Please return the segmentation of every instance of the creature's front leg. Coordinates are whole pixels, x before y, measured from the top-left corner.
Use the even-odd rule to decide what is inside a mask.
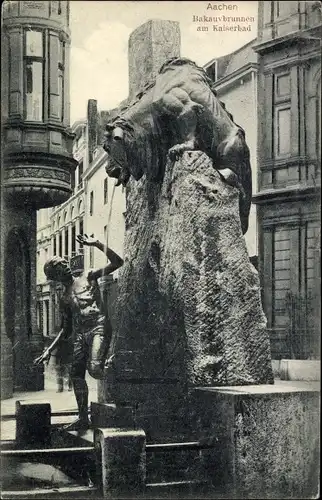
[[[168,153],[171,160],[177,160],[185,151],[197,149],[196,132],[198,116],[203,110],[202,106],[192,101],[188,93],[184,90],[182,88],[176,87],[164,95],[159,103],[162,107],[162,111],[164,112],[176,121],[177,128],[179,132],[179,136],[182,142],[176,144],[170,148]]]

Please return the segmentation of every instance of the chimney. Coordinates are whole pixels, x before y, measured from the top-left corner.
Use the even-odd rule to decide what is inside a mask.
[[[98,135],[97,131],[98,123],[97,100],[90,99],[88,100],[87,113],[88,137],[88,149],[89,163],[92,163],[93,159],[93,151],[97,145]]]

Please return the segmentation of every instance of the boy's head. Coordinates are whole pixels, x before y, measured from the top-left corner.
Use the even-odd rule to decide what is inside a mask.
[[[47,279],[60,282],[65,284],[71,282],[73,279],[72,273],[69,264],[66,260],[61,257],[56,256],[50,259],[45,263],[44,268],[44,272],[47,278]]]

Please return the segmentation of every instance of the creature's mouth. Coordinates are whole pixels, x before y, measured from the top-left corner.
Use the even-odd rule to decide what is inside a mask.
[[[130,176],[117,160],[111,157],[109,157],[107,164],[105,168],[106,172],[109,177],[116,178],[117,180],[116,184],[115,185],[116,187],[120,185],[126,186]]]

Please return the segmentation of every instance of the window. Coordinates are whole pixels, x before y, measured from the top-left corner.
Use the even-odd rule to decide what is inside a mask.
[[[277,97],[282,97],[291,95],[290,94],[290,78],[289,74],[285,74],[277,77]]]
[[[63,253],[62,249],[63,243],[63,239],[62,232],[60,232],[59,235],[59,255],[60,257],[64,256],[62,255]]]
[[[214,82],[216,82],[218,78],[217,77],[217,73],[218,73],[217,69],[218,63],[219,62],[215,61],[206,69],[206,71],[210,79]]]
[[[286,298],[290,288],[291,267],[290,256],[291,249],[290,236],[290,231],[286,228],[279,228],[275,230],[274,241],[274,267],[273,284],[274,290],[273,313],[274,318],[273,323],[277,327],[286,327],[289,321],[289,317],[286,305]]]
[[[94,194],[92,190],[90,193],[90,213],[91,217],[93,215],[94,201]]]
[[[82,219],[81,217],[79,224],[79,234],[83,235],[84,233],[83,217]],[[80,246],[79,249],[79,253],[83,254],[83,246]]]
[[[306,290],[307,292],[316,290],[316,283],[318,282],[320,275],[320,230],[318,222],[307,222],[306,227],[306,250],[305,248],[306,258],[305,268],[306,276]]]
[[[298,7],[291,4],[294,4],[294,2],[288,2],[284,0],[282,1],[276,1],[274,2],[275,12],[275,18],[288,18],[293,11]]]
[[[40,331],[42,330],[42,326],[41,309],[41,305],[40,301],[37,301],[37,325],[38,331]]]
[[[108,198],[108,180],[107,176],[104,180],[104,204],[107,204]]]
[[[289,106],[281,106],[275,108],[275,156],[282,156],[289,155],[291,150],[291,110]]]
[[[72,239],[71,244],[72,255],[73,257],[76,253],[76,227],[75,223],[72,224],[71,239]]]
[[[44,46],[43,31],[25,30],[25,37],[24,68],[24,86],[25,108],[25,119],[32,121],[43,121],[43,83],[44,61]]]
[[[291,153],[291,87],[290,72],[284,73],[275,73],[274,78],[274,155],[276,157],[285,157]]]
[[[44,303],[44,317],[45,315],[44,322],[44,326],[43,324],[44,330],[44,335],[47,336],[49,335],[49,300],[45,300]]]
[[[65,61],[65,42],[60,40],[58,42],[59,45],[58,50],[59,57],[58,60],[58,117],[62,122],[64,118],[64,83]]]
[[[75,169],[71,174],[71,188],[74,193],[75,185]]]
[[[57,254],[57,246],[56,235],[54,235],[53,240],[53,255],[56,256]]]
[[[78,168],[78,188],[81,188],[82,186],[83,167],[83,161],[82,159],[79,163]]]
[[[69,240],[68,227],[66,227],[65,232],[65,256],[68,256],[69,254]]]

